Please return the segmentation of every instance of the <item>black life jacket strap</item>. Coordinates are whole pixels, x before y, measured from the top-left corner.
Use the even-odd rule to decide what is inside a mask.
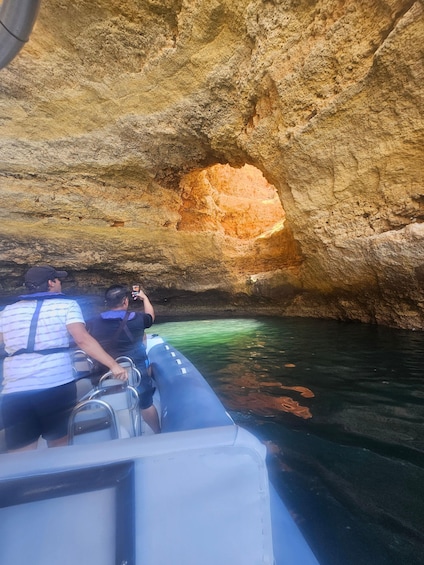
[[[6,357],[10,357],[19,355],[27,353],[35,353],[43,355],[47,355],[56,353],[65,352],[70,350],[70,349],[69,345],[68,347],[63,347],[53,348],[38,350],[28,350],[27,348],[23,348],[11,354],[6,355]]]
[[[27,345],[27,352],[34,352],[35,338],[36,332],[41,306],[42,308],[43,301],[37,300],[36,308],[32,317],[29,333]]]
[[[15,356],[27,353],[37,353],[43,355],[47,355],[67,351],[70,349],[69,346],[65,347],[51,348],[50,349],[34,350],[35,340],[36,331],[39,317],[40,310],[43,303],[43,299],[37,299],[37,303],[36,308],[32,317],[30,327],[28,339],[27,346],[26,348],[22,348],[18,350],[11,354],[8,354],[7,357]]]
[[[127,325],[127,321],[131,313],[127,310],[117,330],[113,336],[109,339],[107,343],[107,347],[112,347],[116,344],[121,333],[124,331],[131,343],[135,343],[135,338],[129,329]]]

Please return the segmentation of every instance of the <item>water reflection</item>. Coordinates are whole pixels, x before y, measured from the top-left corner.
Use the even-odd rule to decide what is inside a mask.
[[[280,355],[284,355],[285,351],[279,348],[275,352],[270,349],[267,325],[268,322],[255,319],[234,319],[230,320],[201,320],[184,322],[184,330],[179,322],[172,322],[154,327],[175,346],[189,352],[191,359],[199,353],[203,355],[204,347],[212,347],[212,353],[217,369],[213,376],[219,383],[220,398],[229,410],[244,411],[263,416],[274,416],[281,411],[291,413],[300,418],[307,419],[312,418],[311,408],[300,403],[297,397],[312,398],[316,395],[309,388],[298,385],[285,385],[283,376],[279,381],[270,378],[281,369]],[[291,396],[281,395],[281,389],[294,392]],[[295,368],[296,364],[286,361],[284,368]],[[220,357],[224,365],[219,367]],[[234,357],[239,358],[234,363]]]
[[[237,422],[255,432],[268,446],[271,477],[302,529],[322,565],[420,565],[424,554],[424,436],[422,432],[424,420],[424,333],[320,320],[284,319],[265,318],[244,320],[205,320],[155,325],[154,329],[190,358],[214,388]]]
[[[280,394],[281,389],[292,391],[297,396],[302,396],[305,398],[312,398],[316,395],[309,389],[301,386],[290,386],[284,385],[276,381],[271,381],[263,380],[254,373],[247,373],[241,374],[245,367],[234,365],[228,367],[233,376],[228,380],[225,377],[221,378],[220,395],[223,402],[229,410],[244,411],[264,416],[275,416],[280,411],[289,412],[298,417],[305,419],[312,418],[310,407],[301,405],[294,397]]]

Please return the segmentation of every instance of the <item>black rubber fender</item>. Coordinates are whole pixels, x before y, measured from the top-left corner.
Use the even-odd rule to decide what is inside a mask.
[[[0,70],[8,65],[16,56],[28,40],[38,15],[41,0],[3,0],[0,9]]]

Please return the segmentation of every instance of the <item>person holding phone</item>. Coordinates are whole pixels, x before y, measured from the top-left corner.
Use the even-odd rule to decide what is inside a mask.
[[[160,433],[160,426],[158,414],[153,402],[153,396],[155,389],[151,375],[145,344],[145,329],[151,327],[155,318],[155,314],[153,306],[146,294],[138,285],[133,285],[132,291],[126,285],[116,284],[108,288],[105,293],[106,311],[88,321],[87,326],[90,333],[112,357],[126,356],[131,358],[141,374],[141,382],[137,388],[142,416],[145,421],[155,433]],[[129,311],[130,302],[137,300],[143,301],[144,313]]]

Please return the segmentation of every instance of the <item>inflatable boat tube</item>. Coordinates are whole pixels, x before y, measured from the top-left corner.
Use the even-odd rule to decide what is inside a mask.
[[[193,429],[234,425],[233,421],[212,389],[201,374],[187,358],[178,351],[158,337],[154,337],[148,349],[148,355],[159,392],[161,401],[161,422],[162,432],[183,431]]]

